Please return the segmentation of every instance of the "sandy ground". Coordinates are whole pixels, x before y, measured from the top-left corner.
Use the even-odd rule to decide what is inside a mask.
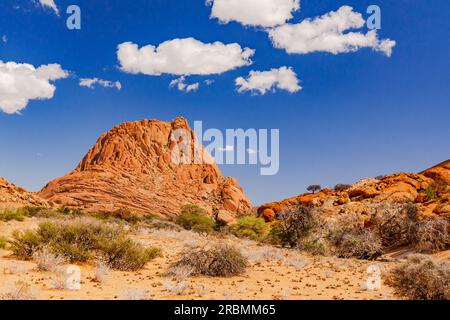
[[[364,285],[369,275],[367,271],[368,266],[374,264],[380,268],[382,277],[396,262],[373,262],[343,259],[331,257],[316,257],[297,251],[258,245],[254,242],[234,238],[218,239],[211,237],[207,238],[188,231],[141,229],[130,233],[133,238],[147,245],[155,245],[163,249],[164,257],[158,258],[147,264],[145,268],[138,272],[109,271],[102,283],[93,281],[96,267],[88,264],[78,265],[81,270],[81,290],[54,289],[55,281],[58,277],[56,273],[38,271],[34,262],[14,259],[9,251],[0,250],[0,295],[8,292],[17,287],[16,282],[21,281],[28,284],[33,296],[39,299],[51,299],[55,300],[70,299],[223,299],[339,299],[397,299],[392,290],[383,283],[380,290],[365,290]],[[244,276],[227,278],[189,277],[182,281],[165,275],[171,263],[176,260],[181,251],[193,245],[205,245],[214,241],[229,242],[240,248],[249,258],[250,264]],[[23,222],[0,222],[0,235],[9,237],[14,230],[23,230],[36,227],[41,219],[28,219]]]

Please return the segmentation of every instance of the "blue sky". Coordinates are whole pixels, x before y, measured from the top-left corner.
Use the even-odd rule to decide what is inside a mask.
[[[0,176],[31,190],[37,190],[50,180],[71,171],[101,134],[119,123],[149,118],[168,120],[184,115],[192,125],[194,120],[202,120],[205,128],[280,128],[280,172],[274,176],[261,176],[257,166],[222,165],[224,175],[236,177],[255,205],[303,193],[308,185],[318,183],[324,186],[353,182],[361,178],[400,171],[416,172],[449,158],[450,134],[450,120],[449,3],[445,0],[421,1],[361,1],[303,0],[289,23],[298,23],[304,19],[317,17],[347,5],[367,19],[366,8],[373,3],[381,7],[382,22],[378,37],[397,41],[390,58],[367,47],[348,53],[312,52],[305,54],[288,54],[285,49],[275,47],[262,27],[244,26],[239,22],[219,23],[218,19],[210,19],[212,8],[202,0],[69,1],[55,0],[60,12],[59,16],[50,8],[41,6],[34,0],[2,0],[0,6],[0,60],[4,62],[29,63],[36,67],[56,62],[71,73],[69,77],[55,81],[56,90],[52,99],[30,100],[20,114],[0,113]],[[235,43],[255,50],[251,65],[239,67],[221,74],[186,77],[189,83],[200,82],[199,90],[188,93],[169,87],[169,83],[178,76],[167,74],[156,76],[127,73],[120,69],[116,51],[119,44],[130,41],[141,46],[150,44],[157,46],[164,41],[192,37],[204,43],[219,41],[225,44]],[[256,95],[249,92],[238,93],[234,81],[237,77],[247,77],[251,70],[262,71],[283,66],[291,67],[297,76],[303,89],[293,93],[282,90]],[[82,30],[67,30],[65,9],[71,4],[79,4],[82,14]],[[121,90],[99,86],[92,89],[79,86],[79,78],[95,78],[121,82]],[[215,82],[208,86],[203,83],[206,78]],[[370,31],[364,27],[359,30],[364,33]]]

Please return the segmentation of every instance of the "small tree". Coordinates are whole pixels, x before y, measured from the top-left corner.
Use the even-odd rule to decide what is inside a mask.
[[[311,185],[307,187],[307,190],[314,194],[316,192],[321,190],[323,188],[319,185]]]
[[[289,211],[280,213],[281,220],[277,221],[272,227],[271,234],[272,241],[276,243],[278,242],[283,246],[297,247],[300,240],[308,235],[314,227],[315,223],[315,218],[310,208],[301,206],[295,211]]]

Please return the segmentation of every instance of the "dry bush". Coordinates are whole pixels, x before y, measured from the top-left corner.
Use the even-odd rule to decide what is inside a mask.
[[[418,219],[417,220],[418,212],[417,208],[414,204],[410,203],[403,205],[399,205],[383,203],[373,207],[372,220],[375,224],[378,233],[382,241],[383,246],[386,248],[392,248],[410,244],[416,230]]]
[[[67,260],[63,255],[54,254],[48,247],[44,247],[34,253],[33,256],[34,261],[37,263],[37,267],[39,271],[46,271],[55,272],[59,267],[67,262]]]
[[[337,255],[342,258],[349,258],[368,259],[373,260],[379,257],[383,252],[381,240],[376,231],[364,228],[364,221],[360,214],[354,213],[346,213],[339,216],[334,220],[328,223],[327,228],[329,233],[328,236],[329,241],[335,246],[334,250]]]
[[[297,247],[300,241],[309,235],[313,229],[317,226],[317,215],[314,214],[311,208],[300,206],[296,211],[288,211],[280,213],[281,220],[275,222],[272,226],[270,233],[270,238],[272,243],[284,246]]]
[[[60,290],[64,290],[67,289],[67,277],[66,270],[62,267],[60,267],[55,270],[54,269],[54,274],[50,279],[50,284],[51,288]]]
[[[94,275],[93,279],[95,282],[102,283],[105,281],[108,275],[110,270],[108,266],[105,262],[101,261],[99,261],[96,266],[95,270],[94,271]]]
[[[376,233],[369,230],[363,230],[357,233],[348,234],[343,237],[342,241],[337,248],[337,253],[339,257],[344,258],[353,258],[373,260],[378,258],[383,253],[382,247],[381,240]]]
[[[431,253],[443,250],[447,248],[449,244],[448,225],[448,221],[444,219],[428,219],[418,223],[412,236],[412,242],[415,246],[418,249],[422,252],[426,252]]]
[[[395,288],[397,293],[410,299],[421,300],[450,300],[450,262],[446,261],[438,261],[424,255],[417,254],[408,257],[406,261],[391,271],[387,280],[387,284]]]
[[[166,279],[162,281],[162,284],[165,289],[172,295],[183,295],[189,287],[189,283],[185,280],[174,280],[176,281]]]
[[[37,290],[25,282],[21,281],[17,281],[12,288],[11,288],[5,293],[0,296],[0,300],[36,300],[38,299],[38,295]]]
[[[239,275],[245,272],[248,263],[247,258],[243,256],[239,250],[229,245],[217,245],[208,249],[202,248],[189,249],[183,252],[181,259],[171,266],[174,267],[183,266],[193,269],[192,275],[201,275],[223,277]]]
[[[194,270],[193,268],[188,266],[182,265],[177,265],[170,268],[167,274],[169,276],[173,276],[177,278],[177,279],[184,280],[191,276]]]

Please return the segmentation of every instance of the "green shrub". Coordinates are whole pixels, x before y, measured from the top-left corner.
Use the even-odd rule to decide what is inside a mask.
[[[14,220],[19,221],[23,221],[25,218],[26,217],[21,210],[17,209],[4,209],[0,210],[0,221],[2,221],[6,222]]]
[[[5,237],[1,236],[0,237],[0,249],[6,249],[7,247],[8,241]]]
[[[42,242],[40,237],[36,232],[31,230],[26,231],[22,232],[14,231],[12,237],[14,238],[10,242],[10,248],[13,252],[16,257],[23,259],[28,259],[32,257],[33,253],[37,250],[42,246]]]
[[[426,188],[426,192],[427,200],[429,201],[435,199],[437,195],[436,196],[436,192],[432,186],[430,186]]]
[[[49,249],[51,253],[62,257],[69,262],[85,262],[95,257],[102,256],[106,257],[111,267],[116,269],[125,270],[136,270],[143,267],[145,263],[152,259],[160,253],[159,249],[151,247],[147,249],[141,245],[126,237],[124,230],[120,227],[108,225],[92,219],[83,218],[68,222],[45,222],[41,223],[36,231],[29,230],[22,233],[17,232],[13,234],[13,241],[11,241],[11,247],[14,254],[20,258],[27,259],[31,258],[35,252],[45,247]]]
[[[173,264],[171,268],[184,267],[192,271],[192,275],[202,275],[218,277],[224,277],[240,275],[245,272],[245,270],[248,264],[247,258],[245,258],[239,250],[229,245],[218,245],[208,249],[200,248],[186,250],[182,255],[180,260]]]
[[[207,211],[195,205],[187,205],[182,208],[182,213],[176,219],[176,223],[183,227],[184,229],[191,230],[202,233],[209,233],[213,232],[216,224],[213,219],[205,215]]]
[[[438,261],[423,255],[412,255],[407,258],[407,260],[392,270],[389,275],[387,280],[387,284],[395,288],[396,293],[411,299],[420,300],[450,300],[450,262],[446,261]]]
[[[205,209],[197,205],[193,204],[187,204],[182,207],[181,212],[182,214],[189,213],[203,215],[207,215],[207,213]]]
[[[138,243],[130,239],[124,238],[120,238],[110,242],[104,243],[102,247],[102,252],[104,259],[109,266],[113,269],[127,271],[133,271],[138,270],[144,267],[146,263],[155,258],[162,255],[162,251],[158,248],[153,247],[145,248]]]
[[[269,228],[264,219],[259,217],[251,216],[244,216],[246,217],[239,218],[235,225],[232,227],[232,231],[236,236],[248,238],[254,240],[261,240],[265,238],[269,232]]]

